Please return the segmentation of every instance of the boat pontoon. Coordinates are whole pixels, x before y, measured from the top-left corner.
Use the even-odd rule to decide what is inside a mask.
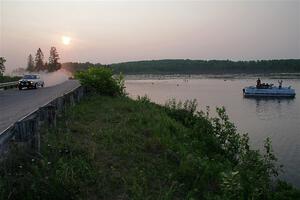
[[[289,97],[294,98],[296,94],[294,89],[291,88],[291,86],[287,87],[283,87],[281,86],[282,82],[279,82],[279,86],[277,87],[272,84],[259,84],[255,86],[244,87],[243,92],[244,97]]]

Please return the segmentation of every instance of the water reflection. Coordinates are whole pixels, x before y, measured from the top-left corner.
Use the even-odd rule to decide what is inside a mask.
[[[249,99],[251,101],[255,101],[256,111],[257,116],[262,120],[271,120],[276,118],[280,118],[279,119],[285,116],[285,115],[289,115],[292,113],[286,113],[286,109],[282,109],[285,107],[289,107],[293,105],[289,105],[294,103],[294,99],[292,98],[263,98],[259,97],[261,98],[251,98],[253,99],[246,98]]]

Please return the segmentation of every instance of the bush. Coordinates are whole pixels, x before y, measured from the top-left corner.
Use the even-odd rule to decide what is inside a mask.
[[[216,109],[218,116],[211,118],[203,112],[196,112],[197,102],[193,101],[187,101],[183,104],[173,99],[166,102],[166,113],[171,117],[184,125],[191,130],[189,137],[190,143],[193,147],[194,152],[188,155],[200,158],[201,152],[205,152],[205,156],[208,160],[200,159],[201,162],[197,162],[197,159],[191,160],[185,167],[185,173],[180,175],[183,177],[191,177],[201,175],[202,179],[197,179],[188,190],[191,191],[197,186],[203,188],[203,179],[208,181],[212,188],[205,189],[208,191],[210,190],[216,194],[205,194],[204,196],[209,199],[215,199],[218,194],[221,199],[279,199],[283,197],[286,199],[295,199],[299,198],[299,190],[296,189],[282,181],[274,182],[274,180],[278,175],[282,168],[276,164],[277,160],[272,149],[270,138],[266,139],[263,153],[257,150],[251,149],[249,145],[249,138],[247,134],[242,135],[238,133],[235,126],[229,119],[224,107]],[[206,171],[200,168],[210,169]],[[198,155],[197,150],[200,152]]]
[[[125,92],[124,79],[122,75],[114,76],[112,70],[108,68],[104,67],[91,67],[87,70],[78,72],[75,74],[75,78],[79,79],[82,85],[86,86],[88,89],[94,92],[98,93],[102,95],[114,96],[119,95],[125,95]]]

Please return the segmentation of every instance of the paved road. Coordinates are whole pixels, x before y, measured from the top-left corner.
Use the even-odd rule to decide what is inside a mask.
[[[79,82],[75,80],[70,80],[54,86],[42,88],[28,90],[24,90],[20,91],[16,89],[0,91],[0,133],[12,124],[21,118],[25,116],[39,107],[42,106],[53,99],[79,86]]]

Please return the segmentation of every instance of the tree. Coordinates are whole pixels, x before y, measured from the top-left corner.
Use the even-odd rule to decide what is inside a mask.
[[[28,56],[27,71],[31,72],[35,70],[34,59],[33,61],[33,57],[31,54]]]
[[[41,49],[39,48],[37,51],[35,58],[35,67],[34,71],[39,71],[44,70],[44,60],[43,62],[44,58],[44,55]]]
[[[48,62],[45,62],[44,65],[44,69],[49,71],[49,67]]]
[[[48,64],[47,68],[48,66],[48,71],[51,72],[59,70],[61,68],[61,64],[58,62],[59,58],[59,55],[55,47],[51,47],[50,52],[49,60]]]
[[[5,57],[0,57],[0,76],[2,76],[5,70],[5,65],[3,64],[7,61],[3,58]]]

